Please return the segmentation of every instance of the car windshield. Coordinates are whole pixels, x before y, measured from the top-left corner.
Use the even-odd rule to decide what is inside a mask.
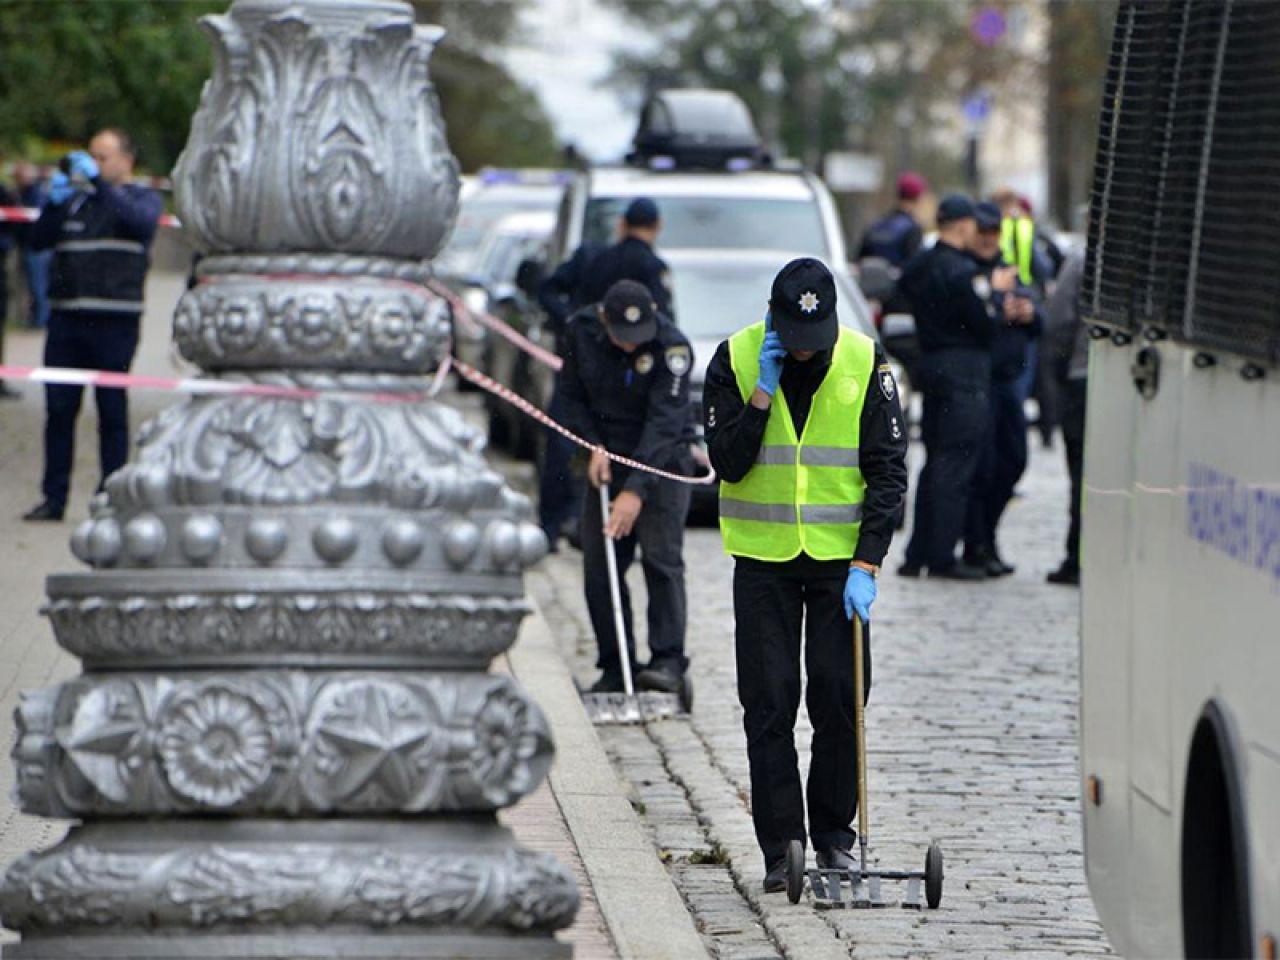
[[[769,260],[735,261],[728,258],[722,260],[672,263],[673,305],[679,326],[686,336],[695,339],[721,339],[752,323],[763,319],[773,279],[779,269],[790,259],[790,255],[780,255],[776,263]],[[870,334],[868,326],[855,306],[857,295],[837,276],[837,314],[842,325]]]
[[[530,188],[481,191],[463,203],[460,208],[454,230],[443,254],[460,269],[466,266],[465,261],[476,253],[484,238],[499,220],[510,214],[533,210],[555,210],[561,193],[559,188],[539,188]]]
[[[475,274],[486,284],[509,283],[513,281],[520,264],[524,259],[537,256],[545,243],[545,238],[526,234],[499,234],[490,238],[477,255]]]
[[[663,222],[658,246],[672,249],[681,248],[785,249],[820,257],[829,255],[818,205],[813,201],[736,197],[658,197],[657,201]],[[632,197],[595,197],[588,202],[583,237],[586,242],[605,244],[613,242],[619,220]]]

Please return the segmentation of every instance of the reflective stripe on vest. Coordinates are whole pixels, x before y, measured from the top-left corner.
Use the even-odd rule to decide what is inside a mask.
[[[1020,282],[1025,286],[1031,286],[1034,281],[1033,265],[1035,226],[1033,221],[1027,217],[1012,218],[1006,217],[1001,221],[1001,250],[1004,261],[1009,264],[1017,266]]]
[[[727,553],[780,563],[803,553],[820,560],[849,559],[857,546],[865,486],[859,466],[859,439],[861,415],[867,387],[874,374],[875,344],[869,337],[841,328],[828,373],[814,395],[802,436],[798,438],[782,390],[775,392],[761,447],[754,465],[741,482],[720,484],[720,526]],[[748,402],[757,384],[759,351],[764,335],[764,324],[752,325],[730,339],[730,361],[744,402]]]

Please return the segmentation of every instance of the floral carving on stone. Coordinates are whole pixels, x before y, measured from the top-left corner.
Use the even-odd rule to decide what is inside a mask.
[[[232,807],[262,787],[271,776],[279,748],[276,736],[287,716],[280,702],[264,687],[257,687],[252,695],[223,681],[213,681],[178,691],[167,700],[158,720],[159,753],[167,780],[175,792],[195,802],[215,808]]]

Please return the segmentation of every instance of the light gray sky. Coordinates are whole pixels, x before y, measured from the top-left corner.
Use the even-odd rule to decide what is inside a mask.
[[[624,103],[614,90],[604,85],[615,49],[643,49],[647,43],[616,13],[595,0],[534,0],[523,13],[524,41],[512,46],[503,59],[518,81],[537,92],[562,141],[573,143],[584,154],[597,161],[617,160],[628,150],[636,123],[636,106]]]

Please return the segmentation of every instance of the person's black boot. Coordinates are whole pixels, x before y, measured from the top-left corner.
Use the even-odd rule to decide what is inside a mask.
[[[603,673],[597,681],[586,691],[591,694],[608,693],[617,693],[625,691],[624,681],[620,673],[607,672]]]
[[[786,860],[782,859],[768,867],[763,882],[764,893],[774,893],[783,892],[786,888]]]
[[[1046,576],[1046,581],[1052,584],[1077,586],[1080,582],[1080,569],[1078,565],[1065,560],[1060,567]]]
[[[640,670],[636,678],[637,689],[669,693],[679,693],[684,683],[683,674],[673,665],[661,663],[652,663],[647,667]]]
[[[45,500],[23,515],[22,519],[27,522],[62,522],[65,510],[64,506],[58,505],[49,500]]]
[[[941,569],[929,568],[929,578],[946,579],[971,582],[984,580],[989,577],[985,569],[960,562],[956,562],[949,566]]]
[[[859,868],[858,862],[851,851],[836,847],[832,847],[816,851],[815,856],[819,869],[849,870]]]

